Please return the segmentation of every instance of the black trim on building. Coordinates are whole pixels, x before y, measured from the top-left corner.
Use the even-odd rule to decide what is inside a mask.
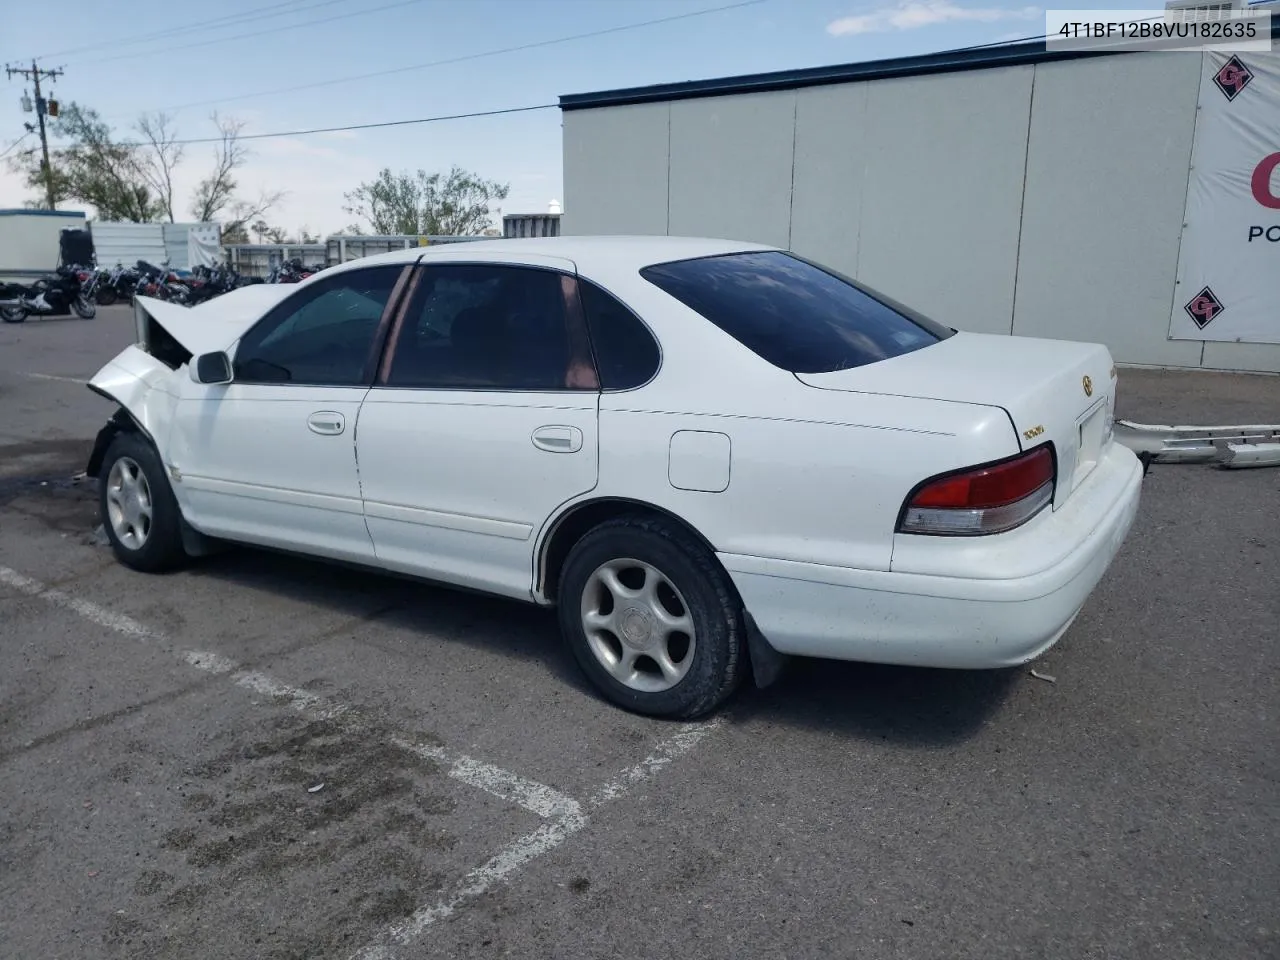
[[[559,106],[563,111],[797,89],[816,86],[1063,61],[1138,52],[1130,48],[1086,50],[1048,50],[1045,41],[1039,41],[996,47],[969,48],[901,58],[664,84],[559,96]],[[1280,15],[1272,17],[1272,40],[1280,39],[1280,19]]]

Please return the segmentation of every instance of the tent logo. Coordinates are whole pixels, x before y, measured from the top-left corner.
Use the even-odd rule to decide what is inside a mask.
[[[1226,308],[1207,285],[1201,292],[1184,305],[1184,309],[1198,328],[1203,329]]]
[[[1214,82],[1229,101],[1233,101],[1253,81],[1254,75],[1238,56],[1233,55],[1214,77]]]

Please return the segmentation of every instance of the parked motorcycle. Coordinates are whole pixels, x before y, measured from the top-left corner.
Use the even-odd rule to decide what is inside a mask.
[[[242,278],[228,263],[215,266],[198,265],[191,270],[191,305],[207,301],[253,281],[262,282],[256,278]]]
[[[93,299],[85,296],[79,266],[60,266],[55,273],[41,278],[30,285],[4,284],[0,287],[0,319],[7,323],[22,323],[30,315],[64,316],[73,312],[82,319],[93,319],[96,315],[96,305]]]
[[[100,290],[109,282],[110,272],[105,270],[92,267],[74,265],[70,268],[76,271],[81,284],[83,296],[88,300],[101,305]]]
[[[191,301],[191,287],[180,282],[175,272],[169,269],[167,262],[159,267],[140,259],[135,266],[140,275],[133,292],[134,296],[143,296],[185,304]]]
[[[267,283],[297,283],[324,269],[324,265],[305,266],[300,258],[294,258],[280,264],[272,269],[267,279]]]
[[[98,305],[109,306],[119,301],[127,301],[131,299],[140,274],[135,268],[127,268],[119,264],[114,269],[101,272],[101,277],[96,287],[95,298]]]

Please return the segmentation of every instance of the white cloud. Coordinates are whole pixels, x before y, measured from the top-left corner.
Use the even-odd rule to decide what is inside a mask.
[[[1012,19],[1036,19],[1044,12],[1035,6],[1013,9],[993,7],[963,7],[946,0],[904,0],[896,5],[879,9],[869,13],[841,18],[828,24],[827,31],[831,36],[848,36],[896,30],[907,30],[953,22],[994,22]]]

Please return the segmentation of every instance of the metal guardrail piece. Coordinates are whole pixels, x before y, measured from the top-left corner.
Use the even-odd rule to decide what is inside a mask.
[[[1115,423],[1115,438],[1136,453],[1146,462],[1177,463],[1217,463],[1226,468],[1240,468],[1280,466],[1280,424],[1209,426],[1140,424],[1118,419]]]

